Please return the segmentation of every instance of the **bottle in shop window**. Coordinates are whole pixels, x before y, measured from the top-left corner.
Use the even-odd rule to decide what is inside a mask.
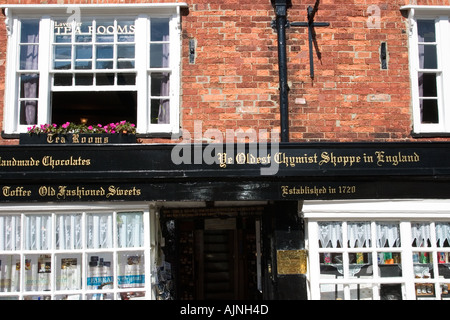
[[[364,264],[364,254],[359,252],[357,253],[356,254],[356,263],[359,264]]]

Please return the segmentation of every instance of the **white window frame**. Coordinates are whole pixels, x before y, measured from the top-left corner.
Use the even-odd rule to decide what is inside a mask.
[[[135,88],[138,94],[137,101],[137,134],[166,134],[170,135],[179,134],[180,130],[180,122],[181,34],[181,8],[188,6],[184,3],[165,3],[161,4],[70,5],[6,5],[0,6],[1,9],[5,9],[8,40],[5,94],[4,121],[4,133],[9,134],[25,133],[30,125],[20,125],[18,100],[19,82],[18,78],[19,70],[18,44],[20,39],[20,19],[40,19],[40,25],[39,66],[37,72],[40,76],[38,118],[38,124],[51,123],[51,113],[50,96],[52,88],[51,82],[52,66],[52,27],[54,19],[69,18],[72,13],[94,17],[127,18],[132,17],[136,18],[136,66],[135,71],[137,75]],[[156,71],[161,72],[170,72],[170,124],[152,124],[150,117],[150,73]],[[170,59],[168,68],[150,69],[149,43],[150,25],[151,18],[169,18],[170,40]],[[76,91],[87,89],[85,87],[75,88]]]
[[[450,6],[425,6],[407,5],[400,9],[408,11],[409,37],[409,60],[412,98],[413,130],[413,134],[429,134],[450,133],[450,89],[450,60],[447,58],[450,52],[450,40],[447,38],[450,33]],[[421,123],[420,102],[419,98],[418,73],[423,71],[426,72],[432,72],[437,74],[437,98],[439,119],[439,123]],[[436,33],[437,57],[438,69],[419,69],[419,51],[417,20],[431,20],[435,21]]]
[[[416,300],[416,284],[427,283],[434,283],[435,297],[420,297],[419,299],[441,300],[440,285],[450,283],[449,279],[439,279],[434,272],[434,278],[426,279],[415,279],[413,259],[413,252],[429,252],[433,257],[434,271],[438,268],[437,252],[446,252],[450,255],[450,248],[436,248],[436,239],[431,232],[432,243],[430,247],[412,247],[411,223],[426,223],[430,224],[432,231],[435,227],[435,222],[450,222],[450,200],[358,200],[354,201],[337,200],[333,201],[305,201],[303,206],[302,213],[307,222],[307,239],[306,244],[309,254],[308,260],[309,264],[307,277],[309,282],[309,297],[314,300],[321,299],[320,284],[333,284],[344,285],[344,299],[350,299],[350,286],[358,284],[367,284],[372,285],[372,299],[376,300],[380,299],[379,290],[379,284],[402,284],[402,299],[409,300]],[[368,248],[346,248],[346,225],[350,222],[371,222],[372,238],[375,231],[375,222],[399,222],[401,246],[393,248],[377,248],[374,240]],[[349,277],[348,268],[348,253],[360,252],[373,254],[377,257],[376,252],[400,252],[402,261],[402,277],[379,277],[377,259],[373,259],[373,277],[361,279]],[[343,222],[343,248],[319,248],[318,222]],[[321,262],[319,260],[319,254],[326,252],[343,253],[344,267],[344,276],[339,279],[326,279],[320,275]]]
[[[0,292],[0,299],[4,298],[27,299],[41,297],[41,298],[60,299],[64,296],[77,297],[81,300],[92,298],[92,295],[96,295],[96,299],[102,294],[108,294],[108,298],[118,299],[119,293],[136,292],[142,293],[141,299],[152,300],[156,299],[154,288],[155,275],[154,274],[156,259],[155,245],[158,241],[156,232],[157,214],[154,208],[145,203],[123,204],[104,204],[98,203],[84,204],[80,203],[72,205],[61,204],[53,205],[44,204],[40,205],[6,205],[0,206],[0,215],[21,216],[21,249],[0,251],[0,255],[16,255],[20,257],[21,266],[20,271],[20,290],[16,292]],[[113,221],[116,221],[116,215],[123,212],[143,212],[144,231],[143,246],[139,247],[124,247],[118,245],[116,223],[113,224],[113,247],[90,249],[87,244],[87,231],[85,227],[81,229],[83,247],[79,249],[65,249],[57,248],[55,236],[56,228],[56,216],[64,214],[82,214],[82,226],[86,225],[86,216],[91,213],[96,214],[108,213],[113,215]],[[117,281],[118,271],[118,254],[128,252],[133,253],[137,251],[143,252],[145,269],[145,286],[138,288],[119,288]],[[51,291],[29,291],[25,290],[25,263],[26,256],[42,255],[40,254],[50,255],[52,268],[51,277]],[[27,250],[25,243],[25,216],[40,216],[46,215],[51,217],[53,231],[50,238],[50,248],[41,250]],[[114,286],[104,290],[94,290],[88,287],[87,283],[88,271],[88,256],[109,254],[113,258],[111,271],[114,278]],[[57,263],[56,259],[66,255],[76,255],[81,256],[81,288],[77,290],[70,290],[58,289],[56,285],[56,271]]]

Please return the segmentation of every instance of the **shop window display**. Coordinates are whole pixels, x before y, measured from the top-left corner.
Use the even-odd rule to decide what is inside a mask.
[[[448,286],[450,282],[450,265],[449,254],[450,224],[446,222],[425,222],[403,221],[327,221],[309,222],[311,272],[311,283],[318,288],[311,291],[314,299],[332,300],[336,299],[355,300],[396,300],[413,298],[418,299],[449,299]],[[319,274],[314,273],[315,265],[319,266]]]
[[[144,238],[145,225],[143,212],[97,212],[91,213],[39,214],[0,215],[0,299],[23,299],[27,300],[64,299],[92,299],[96,300],[113,299],[127,299],[131,297],[145,297],[148,286],[145,275],[146,259],[146,246]]]

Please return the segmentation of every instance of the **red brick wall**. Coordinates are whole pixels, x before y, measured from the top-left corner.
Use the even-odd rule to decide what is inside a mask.
[[[382,3],[370,0],[321,0],[315,21],[330,22],[330,27],[315,28],[320,59],[314,52],[315,76],[313,80],[309,77],[308,35],[306,28],[292,27],[287,30],[290,134],[290,142],[319,141],[396,141],[415,140],[410,135],[412,127],[406,22],[399,9],[403,5],[408,4],[408,0],[396,0]],[[194,133],[194,121],[201,121],[203,130],[218,129],[225,135],[226,129],[248,129],[273,131],[279,129],[279,111],[277,45],[277,35],[270,25],[275,16],[270,0],[199,0],[186,0],[190,8],[183,13],[183,23],[181,123],[184,130]],[[65,3],[76,4],[162,2],[173,1],[132,1],[56,0],[52,1],[24,0],[0,0],[0,4],[11,3],[24,4]],[[3,105],[6,35],[3,16],[0,25],[0,104]],[[306,21],[306,7],[315,3],[310,0],[293,0],[293,6],[288,11],[288,19],[292,22]],[[368,10],[370,5],[378,5],[380,28],[368,28],[372,15]],[[379,52],[382,42],[386,42],[388,50],[388,70],[381,70]],[[196,40],[196,57],[194,65],[189,63],[189,39]],[[420,1],[416,4],[449,5],[450,0]],[[165,139],[148,139],[143,142],[172,142]],[[0,144],[17,143],[17,141],[3,139]]]

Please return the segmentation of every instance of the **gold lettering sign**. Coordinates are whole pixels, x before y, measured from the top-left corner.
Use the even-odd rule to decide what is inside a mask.
[[[293,274],[306,274],[307,270],[307,250],[277,250],[277,266],[278,274],[282,275]]]

